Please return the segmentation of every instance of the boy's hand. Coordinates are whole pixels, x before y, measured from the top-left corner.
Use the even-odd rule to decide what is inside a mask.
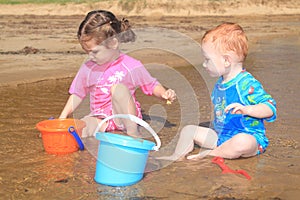
[[[239,114],[248,115],[257,118],[268,118],[272,116],[274,114],[271,108],[267,105],[263,103],[261,103],[254,105],[250,105],[244,106],[238,103],[232,103],[226,107],[224,111],[225,111],[227,114],[230,110],[232,114]]]
[[[166,90],[166,91],[162,96],[162,98],[167,100],[167,104],[171,104],[176,98],[176,94],[174,90],[170,89]]]
[[[247,106],[244,106],[239,103],[233,103],[229,105],[225,108],[224,112],[225,111],[227,114],[231,109],[231,113],[234,114],[248,114],[248,110]]]

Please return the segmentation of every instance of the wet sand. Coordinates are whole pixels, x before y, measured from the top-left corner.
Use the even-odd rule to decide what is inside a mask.
[[[250,44],[250,52],[246,62],[246,68],[263,83],[266,90],[278,101],[278,117],[277,122],[266,124],[270,145],[264,155],[246,159],[226,160],[227,165],[235,169],[244,169],[253,177],[250,181],[239,175],[221,174],[221,170],[208,157],[203,160],[171,163],[161,163],[150,160],[146,169],[153,172],[147,173],[143,180],[134,186],[121,189],[120,197],[114,195],[118,193],[93,181],[96,159],[87,150],[62,156],[49,155],[45,153],[39,133],[35,128],[35,123],[53,116],[58,116],[68,96],[67,91],[74,75],[85,57],[78,44],[75,35],[78,24],[83,16],[70,16],[2,15],[0,19],[2,30],[0,41],[0,81],[1,105],[0,124],[1,144],[0,155],[0,181],[1,187],[0,194],[3,199],[129,199],[135,197],[139,199],[296,199],[300,196],[299,154],[299,108],[297,101],[299,94],[300,33],[300,15],[226,16],[164,17],[129,17],[136,28],[159,27],[185,34],[195,41],[199,41],[204,31],[223,21],[232,21],[240,23],[247,33]],[[202,59],[199,55],[199,62],[193,67],[185,60],[169,52],[141,50],[129,53],[146,63],[157,63],[171,66],[163,69],[149,67],[150,72],[166,85],[175,89],[179,95],[179,100],[170,106],[150,97],[146,97],[139,92],[137,96],[143,106],[145,119],[158,131],[164,147],[169,146],[182,126],[187,123],[206,122],[210,120],[210,106],[206,78],[197,70]],[[197,104],[199,113],[195,113],[188,102],[194,99]],[[189,82],[193,99],[185,93]],[[171,77],[168,73],[177,75],[178,80]],[[158,117],[167,116],[166,123]],[[140,42],[151,43],[151,40],[144,39]],[[154,42],[155,36],[150,36]],[[190,48],[187,44],[186,51]],[[195,115],[200,118],[195,120]]]

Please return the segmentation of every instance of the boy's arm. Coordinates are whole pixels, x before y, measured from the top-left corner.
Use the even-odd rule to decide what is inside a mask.
[[[257,118],[269,118],[273,116],[274,114],[271,108],[267,105],[263,103],[261,103],[254,105],[250,105],[244,106],[238,103],[234,103],[229,105],[225,108],[225,112],[229,112],[229,111],[233,114],[242,114]]]
[[[264,118],[265,120],[270,122],[275,120],[277,115],[276,112],[276,102],[263,88],[260,82],[253,78],[251,79],[246,79],[240,84],[239,93],[243,99],[244,105],[242,105],[238,103],[233,103],[227,106],[225,109],[226,112],[231,112],[237,114],[242,114],[257,118]]]
[[[71,94],[73,95],[70,95],[68,100],[64,108],[59,117],[60,119],[64,119],[68,117],[68,115],[72,113],[79,105],[82,101],[82,99],[76,95],[75,94]]]

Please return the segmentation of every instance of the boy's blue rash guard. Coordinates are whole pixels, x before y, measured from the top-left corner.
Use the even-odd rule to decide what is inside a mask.
[[[214,117],[213,126],[219,137],[217,145],[220,145],[227,140],[231,138],[235,135],[239,133],[245,133],[253,135],[256,139],[259,145],[261,145],[264,150],[267,147],[269,142],[265,134],[264,120],[271,122],[275,120],[277,116],[276,111],[276,103],[274,99],[270,95],[266,93],[262,86],[260,82],[255,79],[249,72],[243,71],[230,81],[226,83],[222,84],[222,77],[220,77],[216,83],[213,91],[211,96],[212,102],[214,106]],[[243,105],[255,105],[261,103],[263,103],[269,106],[273,112],[273,116],[269,118],[260,119],[241,114],[231,114],[231,112],[225,113],[225,109],[228,105],[234,103],[239,103]]]

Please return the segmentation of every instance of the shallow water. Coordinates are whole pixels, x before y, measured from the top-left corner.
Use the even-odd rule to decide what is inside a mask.
[[[96,159],[87,150],[66,155],[55,156],[45,153],[39,133],[35,128],[35,124],[42,120],[58,116],[68,96],[67,91],[72,79],[64,79],[38,82],[30,84],[22,84],[15,87],[1,87],[0,142],[0,181],[1,187],[0,194],[3,199],[296,199],[300,194],[299,155],[300,128],[299,119],[299,107],[297,103],[299,96],[300,51],[299,38],[275,37],[267,42],[263,40],[257,41],[255,50],[247,57],[247,69],[257,77],[263,84],[266,90],[278,101],[278,118],[276,122],[267,124],[267,133],[270,140],[270,145],[265,153],[261,156],[247,159],[227,160],[226,163],[235,169],[245,169],[252,177],[251,182],[239,175],[222,174],[217,166],[211,163],[211,157],[195,162],[160,163],[149,159],[147,171],[143,180],[134,186],[122,188],[114,188],[98,184],[93,181]],[[159,134],[163,144],[163,152],[168,152],[172,148],[173,140],[182,126],[188,123],[206,122],[210,120],[210,114],[209,93],[202,78],[194,68],[189,66],[167,71],[151,70],[154,75],[177,91],[179,97],[178,101],[169,106],[153,98],[144,96],[139,91],[137,97],[143,105],[144,117]],[[180,74],[179,79],[166,75],[175,73]],[[187,95],[187,90],[191,91],[193,95]],[[150,152],[151,157],[157,154]]]

